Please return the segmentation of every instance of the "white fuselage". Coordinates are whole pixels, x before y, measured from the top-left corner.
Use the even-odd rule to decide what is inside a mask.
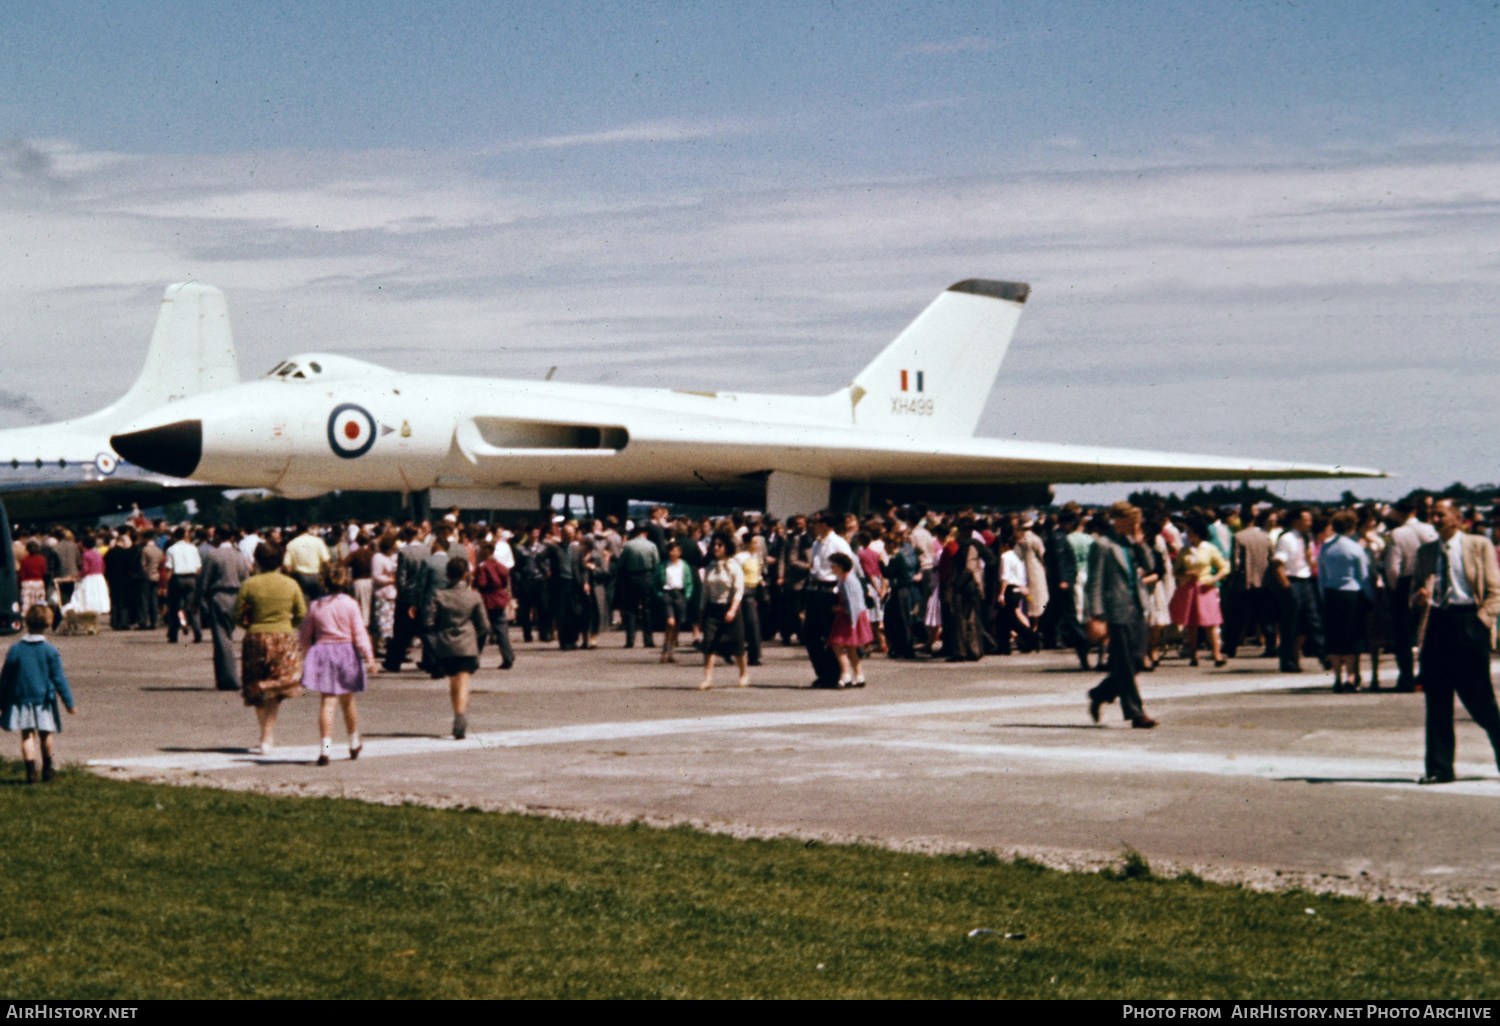
[[[774,469],[817,477],[863,476],[869,470],[844,450],[864,450],[847,405],[840,408],[832,398],[693,392],[399,373],[345,359],[318,355],[294,360],[301,368],[315,363],[324,371],[300,380],[271,377],[173,405],[172,416],[203,421],[202,457],[192,478],[228,486],[269,488],[291,493],[345,489],[416,491],[431,488],[565,488],[569,486],[698,485]],[[344,406],[368,414],[375,427],[367,450],[362,427],[349,428],[360,444],[334,444],[333,413]]]

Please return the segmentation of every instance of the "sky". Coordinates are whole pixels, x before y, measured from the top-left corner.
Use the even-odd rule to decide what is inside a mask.
[[[256,375],[297,350],[337,351],[412,370],[526,377],[637,385],[817,393],[841,387],[947,285],[970,276],[1028,281],[1034,288],[979,434],[1384,467],[1400,478],[1354,486],[1363,495],[1495,480],[1500,314],[1500,4],[1339,3],[257,4],[60,3],[0,10],[0,428],[98,409],[123,391],[139,367],[163,286],[192,278],[227,292],[243,373]],[[1345,486],[1294,485],[1294,494],[1332,498]],[[1109,486],[1058,493],[1099,499],[1129,490]]]

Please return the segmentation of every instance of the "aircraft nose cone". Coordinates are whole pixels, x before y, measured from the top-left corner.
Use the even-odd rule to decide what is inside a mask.
[[[122,458],[149,471],[173,477],[188,477],[196,470],[202,455],[202,422],[198,420],[186,420],[143,430],[112,436],[110,440],[112,446]]]

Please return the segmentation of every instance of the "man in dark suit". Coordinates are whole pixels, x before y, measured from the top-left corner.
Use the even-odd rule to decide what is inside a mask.
[[[1224,588],[1226,602],[1224,640],[1224,654],[1234,658],[1247,627],[1253,623],[1260,629],[1264,643],[1263,658],[1275,658],[1278,654],[1275,643],[1277,619],[1275,597],[1267,587],[1266,577],[1270,564],[1272,549],[1271,537],[1266,530],[1271,510],[1265,508],[1256,514],[1248,503],[1242,514],[1242,522],[1248,524],[1234,535],[1233,554],[1233,571]]]
[[[201,602],[206,613],[213,648],[215,683],[220,691],[239,691],[241,683],[232,640],[234,630],[233,613],[239,589],[252,573],[250,561],[234,544],[233,530],[223,525],[214,532],[218,546],[209,548],[201,555],[202,567],[198,580]]]
[[[576,529],[570,521],[561,525],[560,532],[549,536],[546,559],[550,572],[549,581],[552,605],[556,619],[557,638],[560,650],[572,650],[578,648],[581,632],[586,640],[583,599],[587,586],[587,572],[584,566],[582,549],[577,543]]]
[[[419,625],[418,620],[419,582],[425,562],[430,554],[428,548],[417,540],[417,528],[407,524],[399,534],[404,546],[398,551],[396,573],[397,601],[392,636],[387,642],[383,668],[390,673],[399,672],[406,658],[411,641],[417,636]]]
[[[649,649],[654,647],[652,636],[654,580],[656,569],[660,562],[658,550],[650,538],[646,525],[637,525],[630,533],[630,539],[621,551],[618,561],[618,585],[617,596],[625,634],[624,648],[634,648],[637,627],[640,627],[644,646]]]
[[[1397,663],[1398,675],[1395,690],[1399,692],[1414,692],[1416,684],[1412,652],[1417,642],[1418,613],[1412,608],[1413,576],[1417,552],[1424,543],[1435,541],[1439,536],[1433,526],[1425,521],[1427,510],[1408,501],[1395,506],[1388,536],[1384,571],[1391,602],[1390,647]]]
[[[1075,650],[1083,669],[1087,669],[1089,645],[1078,622],[1075,596],[1078,574],[1077,559],[1067,536],[1079,528],[1079,512],[1065,508],[1058,516],[1055,529],[1048,534],[1045,543],[1044,562],[1050,599],[1042,615],[1040,625],[1043,648],[1055,648],[1061,645]]]
[[[1462,516],[1450,499],[1435,503],[1429,522],[1438,530],[1438,540],[1424,543],[1417,551],[1413,576],[1412,607],[1426,613],[1425,635],[1421,649],[1419,677],[1426,703],[1426,773],[1421,782],[1439,784],[1455,780],[1455,740],[1452,703],[1455,691],[1475,723],[1486,731],[1500,765],[1500,714],[1490,675],[1490,633],[1500,612],[1500,571],[1493,542],[1481,535],[1464,533]]]
[[[111,627],[115,630],[128,630],[141,625],[140,594],[143,577],[143,569],[139,552],[134,545],[134,531],[129,527],[122,529],[116,541],[104,556],[104,570],[111,601]]]
[[[1143,568],[1151,568],[1149,549],[1134,540],[1139,532],[1140,511],[1128,502],[1116,502],[1111,508],[1112,531],[1097,537],[1090,551],[1085,603],[1089,638],[1096,643],[1108,638],[1108,674],[1089,694],[1089,715],[1097,724],[1102,706],[1119,698],[1122,714],[1137,729],[1151,729],[1158,724],[1144,710],[1135,678],[1146,647],[1145,589],[1141,579]]]

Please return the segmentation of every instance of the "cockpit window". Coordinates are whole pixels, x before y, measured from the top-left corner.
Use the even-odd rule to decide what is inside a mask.
[[[273,376],[285,365],[286,361],[281,361],[270,370],[267,372],[266,376]]]
[[[310,361],[308,366],[313,373],[321,373],[322,369],[319,363],[315,361]]]
[[[283,378],[287,377],[297,370],[296,364],[288,362],[282,368],[276,375]]]

